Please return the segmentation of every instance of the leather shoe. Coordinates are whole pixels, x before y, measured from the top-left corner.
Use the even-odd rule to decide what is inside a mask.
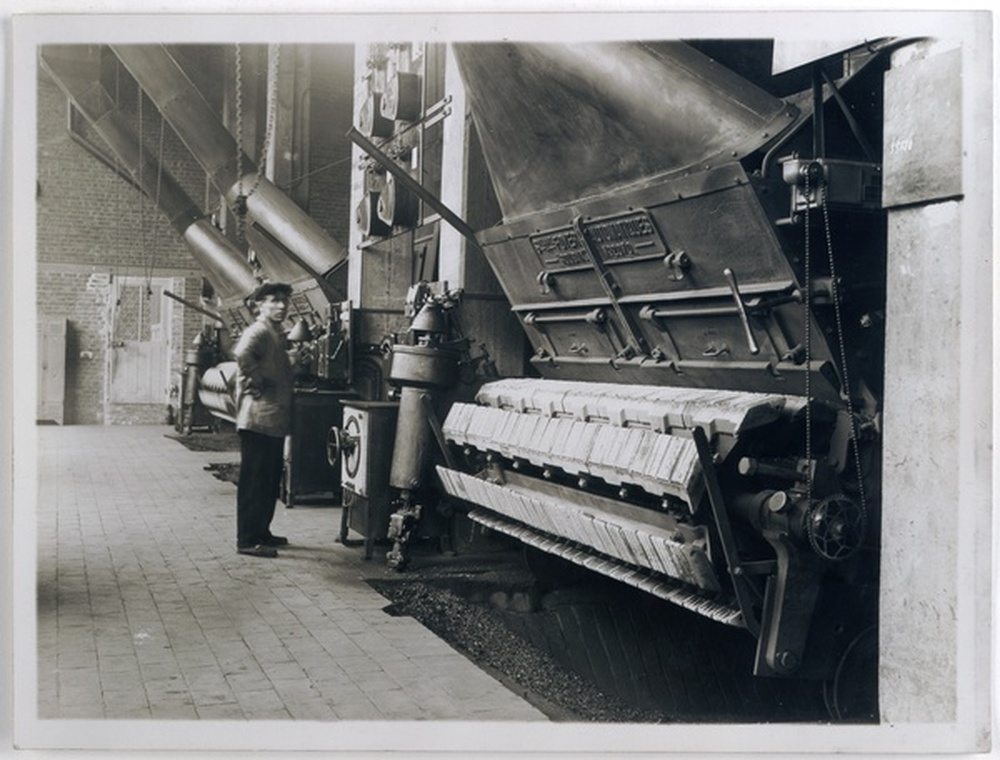
[[[238,553],[251,556],[270,558],[277,557],[277,551],[272,547],[261,544],[247,547],[238,547],[237,549]]]
[[[270,547],[285,546],[289,544],[289,540],[285,537],[271,534],[265,537],[261,542],[264,546]]]

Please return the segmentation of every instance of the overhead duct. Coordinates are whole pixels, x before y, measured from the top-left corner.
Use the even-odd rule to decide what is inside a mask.
[[[619,42],[581,44],[466,43],[453,46],[500,204],[506,220],[598,195],[654,177],[733,160],[757,149],[793,123],[798,111],[683,43],[670,41],[653,43]]]
[[[40,62],[55,83],[108,146],[128,172],[141,184],[140,188],[150,199],[157,198],[161,210],[189,246],[209,282],[223,301],[238,301],[249,295],[258,284],[244,254],[204,217],[202,210],[192,201],[174,177],[151,154],[142,152],[140,142],[100,80],[101,46],[89,45],[48,45],[41,48]]]
[[[250,157],[237,158],[237,143],[216,114],[164,45],[113,45],[112,49],[159,110],[232,207],[236,205],[241,193],[257,183],[257,169]],[[279,278],[294,282],[310,277],[328,281],[331,274],[347,261],[347,251],[289,197],[265,178],[261,178],[255,191],[246,198],[246,210],[250,229],[259,234],[253,241],[264,268]],[[245,168],[243,177],[238,176],[240,162]]]

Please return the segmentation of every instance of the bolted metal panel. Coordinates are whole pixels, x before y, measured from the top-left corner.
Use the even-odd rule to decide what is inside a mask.
[[[888,207],[927,202],[962,195],[961,51],[956,49],[902,65],[885,74],[885,108],[883,192],[883,206]]]

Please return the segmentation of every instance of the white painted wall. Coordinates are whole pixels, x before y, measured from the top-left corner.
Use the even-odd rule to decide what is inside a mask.
[[[880,614],[880,705],[883,724],[939,724],[939,739],[984,747],[983,731],[989,724],[990,669],[992,396],[991,223],[992,131],[989,32],[988,22],[961,39],[961,73],[954,89],[928,88],[919,102],[931,118],[942,118],[944,108],[961,108],[961,197],[898,207],[889,211],[886,383]],[[893,54],[893,69],[923,64],[956,49],[955,39],[931,40]]]

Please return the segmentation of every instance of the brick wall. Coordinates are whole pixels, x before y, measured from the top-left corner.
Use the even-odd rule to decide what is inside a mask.
[[[110,280],[107,274],[58,271],[46,271],[39,266],[39,310],[42,316],[62,317],[68,320],[67,333],[65,382],[67,391],[64,409],[65,424],[100,424],[104,416],[104,384],[108,329]]]
[[[66,424],[140,423],[164,421],[166,404],[145,404],[123,411],[109,409],[105,398],[114,279],[127,277],[176,276],[174,283],[184,289],[187,274],[196,295],[200,289],[198,266],[184,242],[149,199],[140,203],[139,192],[72,138],[67,127],[67,101],[61,90],[42,72],[38,81],[37,258],[38,316],[67,318],[65,417]],[[204,178],[170,130],[164,130],[164,165],[193,194]],[[201,325],[200,316],[176,304],[172,329],[171,373],[183,371],[183,350]],[[159,119],[147,101],[143,116],[143,137],[148,150],[159,152]],[[81,132],[100,146],[99,139],[84,128]]]
[[[351,144],[346,134],[353,122],[353,48],[345,45],[314,46],[311,50],[311,65],[309,193],[308,212],[335,240],[346,248],[348,244],[353,212],[350,206],[351,156]]]
[[[38,73],[37,276],[39,316],[68,319],[65,414],[67,424],[118,424],[164,422],[169,396],[160,404],[110,406],[107,398],[113,283],[128,277],[171,277],[171,292],[198,304],[202,282],[198,265],[185,243],[150,199],[146,199],[127,181],[72,137],[67,127],[67,99],[57,85],[42,71]],[[344,136],[352,122],[353,51],[349,46],[312,46],[309,188],[308,212],[334,239],[346,246],[352,215],[350,207],[350,144]],[[206,187],[205,173],[167,124],[162,127],[159,113],[148,99],[142,101],[141,134],[146,155],[162,157],[162,165],[206,214],[219,210],[220,198],[216,189]],[[208,99],[219,108],[225,92],[232,90],[225,46],[198,46],[183,51],[182,60],[197,71],[198,81],[215,83]],[[184,354],[206,321],[200,313],[172,303],[170,370],[173,384],[180,386]],[[105,90],[119,99],[125,121],[140,133],[136,83],[120,65],[110,58],[103,70]],[[106,152],[102,139],[79,119],[74,129],[95,147]]]

